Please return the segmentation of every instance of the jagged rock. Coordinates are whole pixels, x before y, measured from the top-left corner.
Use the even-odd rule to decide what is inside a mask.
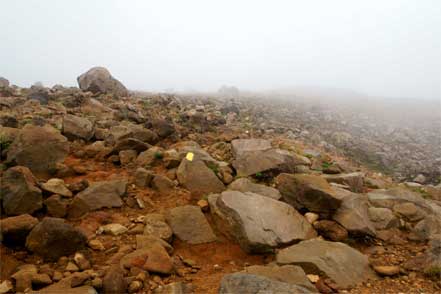
[[[44,191],[50,192],[56,194],[66,197],[72,197],[72,192],[66,187],[64,181],[61,179],[53,178],[42,184],[41,187]]]
[[[319,176],[306,174],[280,174],[276,179],[276,184],[278,189],[281,193],[284,200],[288,203],[292,205],[297,209],[305,208],[312,212],[328,215],[333,213],[340,207],[342,200],[338,193],[330,186],[326,180]]]
[[[277,253],[276,258],[277,263],[281,265],[290,264],[301,266],[307,274],[323,274],[330,278],[341,288],[346,288],[354,286],[371,278],[374,278],[374,274],[369,265],[368,258],[356,250],[343,243],[318,240],[308,240],[281,250]]]
[[[61,218],[66,216],[67,212],[68,202],[63,199],[63,198],[56,194],[51,196],[44,201],[44,205],[46,206],[48,214],[54,217],[59,217]]]
[[[397,204],[393,206],[393,211],[398,215],[409,221],[413,222],[418,221],[424,218],[425,217],[425,213],[422,209],[417,207],[414,203],[408,202],[407,203],[403,203]]]
[[[145,225],[144,230],[144,234],[147,235],[151,235],[159,238],[164,240],[168,242],[171,242],[173,234],[172,230],[168,224],[167,225],[166,220],[164,216],[160,214],[149,214],[145,216],[144,221]]]
[[[127,122],[124,122],[116,126],[111,127],[109,136],[106,139],[106,143],[110,144],[114,144],[122,140],[130,138],[138,140],[142,142],[147,143],[153,145],[157,143],[159,139],[157,134],[150,130],[145,128],[141,125],[139,125]]]
[[[2,197],[3,208],[7,216],[8,215],[17,215],[29,213],[30,214],[42,208],[42,195],[41,191],[37,186],[36,180],[29,169],[23,166],[17,166],[10,168],[5,172],[1,178],[1,185],[0,190]]]
[[[369,217],[373,224],[376,229],[381,230],[397,227],[398,227],[399,223],[398,219],[393,213],[390,209],[386,208],[368,207],[368,213]]]
[[[173,252],[173,247],[168,243],[162,239],[159,238],[149,234],[150,235],[138,235],[140,234],[136,235],[136,249],[142,249],[149,246],[153,243],[157,243],[163,247],[164,247],[167,252],[170,256]]]
[[[89,91],[93,93],[108,93],[113,94],[119,96],[127,96],[128,92],[124,85],[119,81],[113,77],[107,69],[103,67],[94,67],[84,73],[77,78],[78,83],[80,88],[84,91]]]
[[[234,273],[232,274],[227,274],[222,278],[219,290],[219,294],[243,293],[256,294],[262,293],[275,294],[289,294],[294,293],[299,294],[314,293],[308,289],[299,285],[297,285],[281,282],[267,278],[267,277],[249,274],[241,273]]]
[[[149,186],[154,176],[154,173],[145,169],[140,167],[141,168],[137,168],[135,174],[135,184],[137,187],[144,188]]]
[[[207,167],[203,161],[195,158],[191,161],[185,158],[184,158],[178,168],[177,173],[177,177],[180,184],[185,188],[191,192],[194,197],[199,197],[213,193],[217,193],[221,192],[226,189],[224,185],[211,169]]]
[[[316,229],[318,233],[326,238],[331,240],[334,241],[342,241],[348,238],[348,233],[346,229],[342,226],[335,222],[330,220],[321,220],[313,223],[314,228]]]
[[[360,172],[355,172],[353,173],[346,174],[330,175],[324,175],[324,177],[328,182],[341,184],[349,186],[351,191],[356,193],[360,193],[363,191],[364,179],[364,175]]]
[[[12,246],[20,245],[20,246],[25,244],[26,238],[28,234],[37,223],[38,225],[38,219],[33,217],[28,214],[23,214],[18,216],[10,217],[0,220],[0,233],[2,237],[2,242],[7,245],[14,245]]]
[[[129,269],[132,267],[137,267],[147,271],[160,273],[165,274],[170,274],[174,268],[173,263],[165,248],[156,242],[140,249],[138,249],[133,252],[128,254],[121,259],[120,263],[122,267]]]
[[[236,191],[224,191],[216,202],[217,209],[221,212],[221,217],[224,217],[229,226],[229,230],[244,250],[248,252],[265,252],[282,245],[290,244],[295,241],[308,239],[317,236],[311,225],[293,208],[288,204],[266,197],[256,194],[246,194]]]
[[[62,133],[70,140],[81,139],[88,141],[93,137],[94,133],[94,127],[91,121],[86,118],[68,114],[63,117]]]
[[[108,224],[101,227],[102,231],[107,234],[112,234],[110,235],[117,236],[123,234],[128,231],[127,227],[117,223],[111,223],[113,224]]]
[[[189,243],[190,244],[198,244],[207,243],[211,242],[216,241],[216,237],[213,232],[209,224],[201,210],[198,206],[184,205],[186,206],[181,206],[171,209],[169,213],[166,217],[168,223],[172,229],[173,233],[180,239]]]
[[[167,177],[162,175],[155,175],[151,183],[152,188],[153,188],[160,192],[161,193],[168,193],[175,188],[175,183]]]
[[[137,152],[142,152],[152,147],[151,145],[140,140],[133,138],[123,138],[125,139],[118,140],[112,150],[112,153],[116,154],[117,153],[126,150],[134,150]]]
[[[105,275],[103,279],[102,287],[103,293],[104,294],[106,294],[125,293],[127,285],[125,280],[124,277],[124,272],[122,268],[118,265],[113,265],[115,266],[111,266]]]
[[[375,228],[369,217],[368,212],[369,204],[366,196],[361,194],[357,194],[349,192],[344,197],[342,203],[340,207],[333,216],[333,220],[337,221],[340,224],[350,233],[357,234],[363,234],[368,235],[375,236],[376,232]]]
[[[63,219],[58,218],[46,217],[40,223],[35,226],[29,234],[26,240],[26,248],[31,251],[49,260],[57,260],[59,257],[69,255],[85,247],[87,239],[83,233],[69,224],[65,223]]]
[[[234,157],[238,157],[250,152],[263,151],[268,150],[272,148],[271,143],[270,141],[262,139],[236,139],[231,142],[232,151],[234,156]]]
[[[68,216],[72,218],[80,217],[90,211],[97,210],[104,207],[110,208],[113,207],[121,207],[123,203],[121,197],[126,193],[127,187],[127,180],[114,180],[112,181],[105,181],[92,183],[89,187],[75,196],[71,205],[68,211]]]
[[[317,291],[315,287],[310,282],[302,268],[298,266],[288,265],[281,266],[273,265],[264,266],[258,265],[254,265],[245,268],[243,272],[249,274],[266,277],[273,280],[290,284],[301,286],[307,289],[312,293],[316,293]]]
[[[61,135],[59,131],[49,125],[41,126],[35,126],[27,123],[22,129],[14,141],[8,149],[7,162],[14,162],[19,165],[25,166],[29,168],[36,177],[47,178],[56,171],[57,164],[63,162],[69,151],[69,146],[65,137]]]
[[[244,178],[240,178],[231,183],[228,187],[229,190],[233,190],[243,192],[251,192],[277,200],[281,199],[281,195],[280,193],[277,189],[264,185],[254,183],[249,180],[250,179]]]
[[[163,154],[163,149],[155,146],[139,154],[135,162],[138,166],[145,167],[152,167],[156,165],[162,164]]]

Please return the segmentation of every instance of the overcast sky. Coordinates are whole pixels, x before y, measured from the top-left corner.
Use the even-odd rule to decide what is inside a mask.
[[[183,89],[215,90],[223,84],[235,85],[243,89],[264,89],[306,86],[315,86],[350,89],[377,96],[441,98],[441,0],[315,1],[254,1],[238,0],[234,1],[184,0],[169,1],[53,0],[2,0],[0,4],[0,75],[9,79],[11,83],[26,87],[38,80],[49,86],[56,84],[76,85],[76,77],[92,66],[101,65],[106,67],[130,89],[161,90],[166,88]]]

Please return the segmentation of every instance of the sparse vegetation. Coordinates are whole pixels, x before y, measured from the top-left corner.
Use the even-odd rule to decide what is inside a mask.
[[[163,153],[158,151],[154,153],[154,158],[157,160],[162,160],[163,158]]]
[[[3,134],[0,134],[0,151],[7,150],[12,142],[12,140],[7,136]]]
[[[438,280],[441,279],[441,267],[437,266],[433,266],[424,270],[424,275],[429,278],[434,280]]]

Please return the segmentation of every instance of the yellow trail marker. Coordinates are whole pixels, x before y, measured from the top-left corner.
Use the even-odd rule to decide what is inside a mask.
[[[189,161],[193,161],[194,155],[192,152],[188,152],[186,156],[186,159]]]

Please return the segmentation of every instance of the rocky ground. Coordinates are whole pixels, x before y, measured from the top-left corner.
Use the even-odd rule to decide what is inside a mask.
[[[399,183],[358,163],[356,156],[345,157],[345,146],[326,141],[326,128],[311,134],[310,126],[300,124],[308,115],[292,115],[300,108],[288,107],[283,100],[268,105],[265,100],[245,98],[233,102],[225,98],[131,93],[104,68],[95,68],[79,77],[79,88],[54,87],[50,89],[37,86],[26,89],[12,86],[4,79],[0,79],[1,206],[1,262],[0,293],[153,293],[157,294],[184,293],[441,293],[441,187],[427,184],[435,179],[430,172],[412,182]],[[420,147],[424,154],[432,147]]]

